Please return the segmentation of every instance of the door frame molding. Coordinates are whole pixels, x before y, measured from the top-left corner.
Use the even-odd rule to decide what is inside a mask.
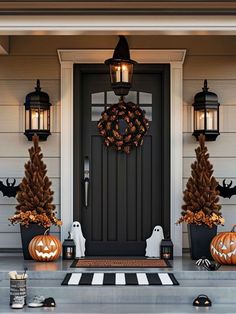
[[[176,50],[170,49],[166,50],[154,49],[148,50],[130,49],[131,57],[139,63],[166,63],[170,64],[170,120],[171,130],[170,149],[171,153],[170,160],[171,169],[170,188],[170,195],[171,237],[174,244],[174,252],[175,256],[182,256],[182,227],[176,224],[180,214],[182,199],[182,161],[183,151],[182,138],[183,90],[183,65],[186,53],[186,50]],[[78,49],[74,50],[66,49],[58,49],[58,55],[61,66],[61,161],[60,165],[61,175],[61,186],[60,190],[61,200],[61,218],[63,222],[61,233],[61,239],[65,238],[73,220],[73,76],[74,72],[73,67],[74,64],[93,63],[102,63],[113,54],[113,50],[109,49]]]

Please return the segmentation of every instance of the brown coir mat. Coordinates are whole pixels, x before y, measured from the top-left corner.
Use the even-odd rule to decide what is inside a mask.
[[[171,267],[170,263],[167,261],[162,259],[142,258],[81,258],[83,259],[78,259],[73,262],[71,266],[71,267],[76,268],[167,268]]]

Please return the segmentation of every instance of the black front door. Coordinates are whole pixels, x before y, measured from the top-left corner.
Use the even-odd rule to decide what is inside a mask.
[[[136,65],[135,69],[132,89],[124,101],[131,101],[140,105],[145,111],[150,123],[150,129],[145,137],[143,147],[134,149],[129,155],[105,147],[97,129],[97,123],[104,108],[119,101],[110,88],[108,69],[106,66],[90,64],[91,65],[75,65],[74,86],[74,217],[80,221],[86,241],[86,255],[125,255],[129,256],[144,255],[145,249],[145,240],[151,235],[154,225],[162,225],[166,236],[170,231],[170,136],[169,65]],[[89,186],[87,196],[85,185]]]

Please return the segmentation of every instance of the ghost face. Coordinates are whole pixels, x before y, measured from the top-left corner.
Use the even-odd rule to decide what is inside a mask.
[[[161,237],[162,238],[164,238],[163,234],[163,230],[161,226],[158,225],[154,227],[153,231],[153,235],[156,235],[157,237],[157,235]]]
[[[80,225],[80,223],[76,221],[74,223],[73,221],[72,228],[75,229],[76,232],[77,227],[79,231]]]

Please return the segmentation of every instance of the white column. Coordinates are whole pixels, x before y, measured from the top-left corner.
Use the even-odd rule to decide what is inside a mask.
[[[61,229],[61,238],[62,240],[67,237],[67,233],[70,229],[73,218],[73,62],[62,62],[61,65],[61,196],[61,218],[63,222],[63,225]]]
[[[171,185],[170,189],[171,201],[171,236],[174,246],[174,256],[182,256],[182,225],[176,225],[176,221],[179,219],[181,211],[182,201],[182,157],[183,155],[182,132],[183,96],[183,66],[180,62],[176,63],[171,63]]]

